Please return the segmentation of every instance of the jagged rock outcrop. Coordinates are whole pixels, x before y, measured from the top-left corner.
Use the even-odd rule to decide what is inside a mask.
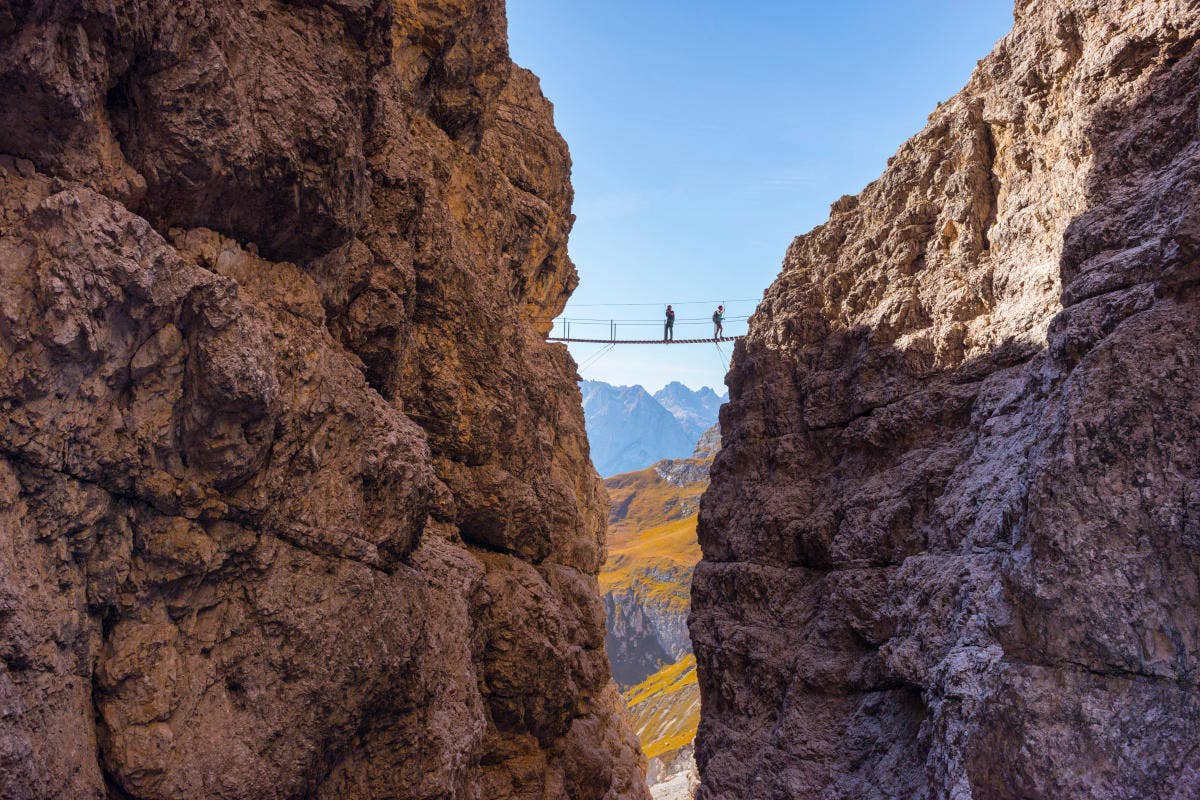
[[[711,460],[714,459],[721,446],[721,438],[719,423],[713,425],[704,432],[700,438],[693,453],[693,458],[700,459],[705,459],[710,462],[709,466],[711,467]]]
[[[1200,794],[1200,686],[1200,513],[1200,7],[1192,2],[1079,0],[1072,2],[1018,2],[1013,30],[862,194],[835,202],[829,222],[796,239],[734,357],[720,451],[701,510],[702,562],[695,573],[691,627],[704,703],[697,747],[704,800],[791,798],[1180,800]]]
[[[605,659],[603,610],[595,577],[604,557],[604,501],[588,457],[573,362],[542,336],[578,280],[565,251],[570,215],[569,157],[534,77],[508,61],[503,2],[299,2],[16,1],[0,15],[0,422],[0,798],[644,798],[641,758]]]

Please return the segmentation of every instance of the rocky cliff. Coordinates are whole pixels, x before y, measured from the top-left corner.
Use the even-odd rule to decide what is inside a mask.
[[[1021,1],[1013,29],[865,191],[835,202],[829,222],[795,240],[735,354],[722,424],[724,443],[702,504],[699,534],[705,557],[694,577],[692,630],[704,702],[697,749],[704,800],[743,798],[1063,798],[1103,800],[1196,797],[1200,791],[1200,620],[1200,47],[1200,6],[1172,0]]]
[[[571,216],[568,154],[534,76],[509,62],[501,0],[77,1],[21,0],[0,7],[0,494],[0,798],[643,798],[640,757],[605,660],[603,610],[595,577],[604,557],[604,492],[589,464],[575,368],[564,348],[544,343],[545,321],[559,312],[578,279],[565,251]]]

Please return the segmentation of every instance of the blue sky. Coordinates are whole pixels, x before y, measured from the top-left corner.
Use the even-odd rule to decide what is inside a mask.
[[[747,2],[640,0],[508,0],[509,34],[513,59],[540,75],[543,91],[555,104],[555,121],[572,150],[576,222],[569,248],[582,280],[564,315],[576,319],[658,320],[664,303],[673,302],[679,315],[676,335],[710,333],[711,324],[688,329],[681,321],[711,315],[714,300],[727,300],[730,334],[745,326],[731,318],[746,316],[775,277],[790,239],[827,219],[829,204],[844,194],[854,194],[883,171],[887,157],[924,125],[928,113],[963,86],[975,64],[1011,26],[1011,0],[848,0],[844,2]],[[621,384],[641,383],[652,391],[672,380],[722,389],[725,366],[715,346],[618,346],[582,371],[583,377]],[[620,336],[661,337],[661,324],[622,325]],[[571,345],[576,359],[585,365],[598,346]],[[589,331],[607,337],[605,321]]]

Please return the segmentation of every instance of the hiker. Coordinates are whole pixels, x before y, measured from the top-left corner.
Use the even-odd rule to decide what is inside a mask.
[[[724,309],[723,305],[719,305],[714,313],[713,312],[712,318],[714,325],[714,339],[721,339],[723,336],[723,329]]]
[[[664,333],[663,341],[673,341],[673,329],[675,318],[675,313],[673,310],[671,305],[667,305],[665,314]]]

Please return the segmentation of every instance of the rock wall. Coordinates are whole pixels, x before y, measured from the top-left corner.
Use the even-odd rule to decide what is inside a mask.
[[[572,220],[568,154],[534,76],[509,62],[501,0],[16,1],[0,8],[0,499],[0,798],[644,798],[644,765],[608,671],[596,574],[604,558],[605,497],[589,461],[573,361],[542,337],[578,280],[565,248]]]
[[[1170,0],[1019,1],[1013,30],[862,194],[835,202],[829,222],[795,240],[735,354],[722,421],[724,444],[702,503],[700,536],[705,558],[695,573],[691,624],[703,701],[697,748],[704,800],[735,798],[1062,798],[1108,800],[1200,797],[1200,690],[1200,392],[1200,6]]]

